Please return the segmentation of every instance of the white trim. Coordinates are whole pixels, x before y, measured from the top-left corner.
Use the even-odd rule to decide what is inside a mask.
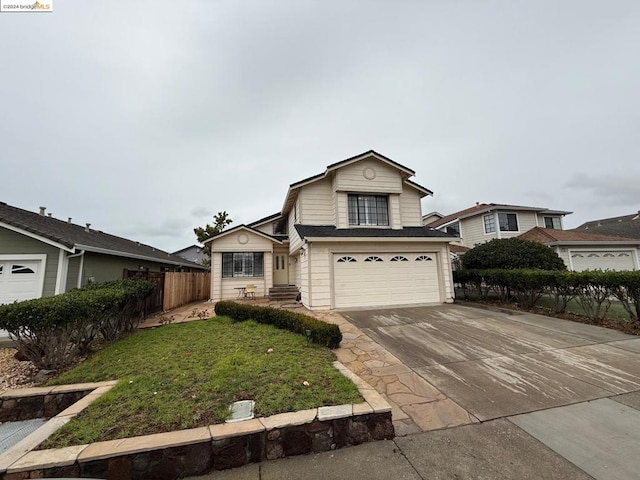
[[[47,244],[66,251],[73,253],[75,249],[66,246],[62,244],[33,233],[5,223],[0,221],[0,226],[7,229],[34,239]]]
[[[84,258],[85,251],[83,250],[80,255],[80,263],[78,272],[77,287],[77,288],[81,288],[82,287],[82,283],[84,264]]]
[[[38,289],[41,298],[44,292],[44,283],[46,271],[46,264],[47,254],[0,254],[0,261],[4,261],[9,260],[13,261],[26,260],[41,260],[41,272]]]
[[[54,294],[57,295],[65,292],[66,288],[66,280],[68,269],[68,260],[64,250],[60,248],[59,253],[58,264],[57,268],[56,281]]]
[[[203,244],[207,244],[208,243],[224,237],[229,234],[237,232],[241,230],[245,230],[250,233],[255,234],[273,242],[277,244],[281,244],[283,242],[265,233],[243,224],[222,232],[204,241]]]

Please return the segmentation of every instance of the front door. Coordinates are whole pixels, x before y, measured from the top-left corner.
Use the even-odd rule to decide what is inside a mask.
[[[274,259],[273,277],[273,281],[274,285],[288,285],[288,255],[279,253],[274,253],[273,257]]]

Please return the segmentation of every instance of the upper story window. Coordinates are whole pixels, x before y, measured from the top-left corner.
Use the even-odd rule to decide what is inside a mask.
[[[511,232],[515,232],[519,231],[518,223],[517,218],[517,214],[513,213],[499,213],[498,215],[499,221],[499,225],[500,231]]]
[[[545,228],[554,229],[562,229],[560,217],[551,217],[545,216],[544,219]]]
[[[272,227],[273,229],[273,234],[276,235],[287,235],[288,233],[288,222],[284,218],[273,223]]]
[[[387,196],[383,195],[374,195],[348,194],[348,213],[349,225],[374,226],[389,226],[388,203]]]
[[[515,232],[519,231],[517,216],[515,213],[504,213],[500,212],[498,215],[498,222],[500,231],[505,232]],[[483,220],[485,234],[493,233],[496,231],[495,218],[494,213],[491,213],[484,215]]]
[[[484,215],[483,220],[484,226],[484,230],[486,234],[495,232],[495,218],[493,213],[489,213],[491,214]]]
[[[444,231],[448,234],[456,236],[460,236],[460,227],[459,222],[455,222],[445,227]]]

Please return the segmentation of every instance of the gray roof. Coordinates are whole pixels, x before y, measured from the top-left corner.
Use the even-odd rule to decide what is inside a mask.
[[[358,238],[374,237],[405,238],[441,238],[454,239],[451,235],[439,231],[429,227],[405,227],[401,229],[359,228],[338,229],[334,226],[330,225],[300,225],[298,224],[294,226],[301,238],[313,237]]]
[[[640,239],[640,210],[638,213],[622,216],[603,219],[585,222],[574,230],[613,236]]]
[[[203,269],[202,266],[148,245],[126,239],[48,216],[14,207],[0,201],[0,222],[47,239],[70,249],[81,249],[119,256],[134,258],[144,257],[163,263]]]

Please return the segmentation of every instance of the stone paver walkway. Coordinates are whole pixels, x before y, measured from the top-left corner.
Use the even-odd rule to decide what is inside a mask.
[[[330,323],[338,325],[343,335],[343,340],[339,348],[335,350],[338,360],[350,370],[368,383],[385,398],[392,408],[393,422],[397,435],[401,436],[409,434],[475,423],[480,421],[413,371],[393,355],[336,312],[330,311],[311,311],[303,309],[304,313]]]

